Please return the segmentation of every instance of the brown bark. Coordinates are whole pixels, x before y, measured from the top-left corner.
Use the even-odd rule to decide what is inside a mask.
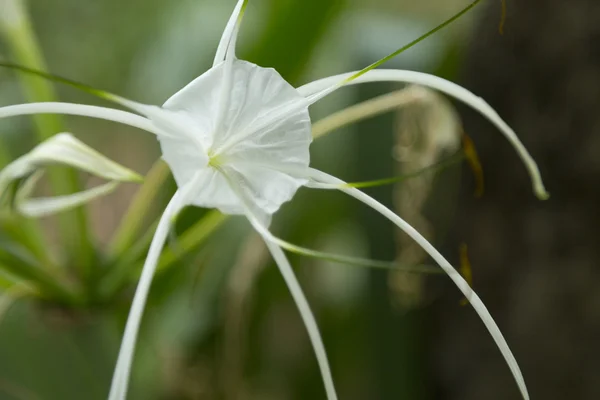
[[[472,178],[465,171],[460,205],[451,242],[445,244],[445,254],[453,254],[461,241],[468,242],[475,287],[502,329],[521,366],[533,399],[600,399],[600,389],[600,180],[600,3],[596,0],[520,0],[508,2],[508,13],[503,36],[498,33],[500,6],[489,1],[472,39],[462,74],[462,84],[488,101],[517,132],[538,162],[551,195],[550,201],[540,202],[533,196],[525,170],[514,152],[491,125],[471,112],[463,111],[465,129],[475,141],[485,171],[486,191],[482,200],[472,197]],[[472,310],[457,311],[456,302],[440,302],[436,318],[441,338],[432,354],[437,376],[437,399],[518,399],[518,392],[499,353]]]

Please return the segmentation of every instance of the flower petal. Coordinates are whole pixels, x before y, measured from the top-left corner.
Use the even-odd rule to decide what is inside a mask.
[[[209,160],[205,159],[200,150],[185,138],[175,138],[159,136],[164,158],[169,165],[179,186],[185,185],[197,171],[203,169],[203,184],[207,190],[200,193],[194,204],[205,207],[216,208],[226,213],[242,214],[243,209],[223,178],[213,171],[215,166],[227,166],[253,194],[253,201],[267,214],[272,214],[305,183],[305,179],[293,178],[283,173],[279,166],[284,165],[306,171],[310,160],[309,147],[312,140],[309,115],[304,98],[274,70],[262,68],[244,61],[234,60],[232,64],[233,77],[230,100],[221,125],[215,120],[225,73],[225,66],[221,64],[205,73],[176,94],[164,104],[164,110],[171,113],[173,119],[179,119],[181,126],[186,120],[190,131],[207,151]]]
[[[160,220],[151,244],[134,297],[126,325],[112,381],[109,400],[124,400],[127,394],[128,384],[138,333],[146,302],[152,281],[162,249],[169,233],[172,221],[183,208],[188,205],[198,189],[199,182],[194,177],[188,185],[179,189],[168,204]]]
[[[35,114],[63,114],[90,117],[107,120],[131,126],[156,134],[159,133],[151,121],[141,116],[125,111],[110,108],[70,103],[52,102],[41,102],[39,103],[30,103],[0,107],[0,119],[8,117]]]
[[[316,321],[304,294],[290,264],[281,248],[263,236],[267,247],[271,253],[288,287],[300,314],[306,328],[317,359],[325,387],[328,400],[337,400],[337,396],[325,348]]]
[[[133,171],[120,165],[109,159],[77,139],[72,135],[68,133],[60,133],[39,145],[26,155],[28,161],[33,166],[60,163],[82,170],[106,179],[119,181],[123,182],[128,181],[132,182],[144,180],[141,176]]]
[[[484,304],[456,269],[417,231],[413,227],[392,211],[372,198],[357,189],[346,186],[345,182],[339,179],[315,169],[311,169],[311,177],[317,182],[311,187],[318,187],[319,183],[324,183],[328,189],[333,185],[340,185],[338,189],[362,202],[381,214],[395,224],[421,246],[440,266],[448,275],[472,305],[475,310],[490,333],[505,359],[521,392],[524,399],[529,400],[528,392],[520,369],[507,343],[494,320],[487,309]]]
[[[170,98],[162,107],[173,112],[178,116],[188,115],[186,122],[195,121],[194,129],[197,136],[209,136],[203,141],[218,154],[238,145],[259,145],[277,142],[300,141],[304,147],[311,143],[310,120],[307,106],[302,96],[273,69],[260,67],[254,64],[237,59],[233,63],[233,81],[231,87],[231,100],[225,113],[224,124],[217,129],[215,117],[218,113],[220,94],[225,75],[225,66],[221,64],[211,69],[197,78]],[[309,150],[305,147],[302,159],[306,161]],[[258,131],[264,129],[268,132],[260,132],[260,136],[253,135]],[[305,105],[302,109],[297,110],[299,104]]]
[[[213,67],[223,61],[229,51],[234,52],[235,50],[235,43],[239,29],[240,22],[247,4],[248,0],[238,0],[238,1],[227,24],[220,41],[217,49],[213,63]]]
[[[391,81],[415,83],[441,91],[463,102],[478,111],[497,127],[506,137],[516,150],[523,161],[530,175],[534,192],[539,199],[547,199],[549,195],[544,186],[538,166],[519,139],[514,131],[509,127],[489,104],[466,89],[447,80],[429,74],[405,70],[375,69],[367,72],[354,80],[345,82],[349,85],[368,82]],[[355,72],[348,73],[329,77],[315,81],[298,88],[299,92],[313,103],[317,101],[325,95],[331,93],[330,89],[346,78],[352,77]]]
[[[299,311],[302,319],[305,325],[317,359],[325,387],[328,400],[337,400],[337,395],[335,389],[331,372],[325,349],[316,321],[304,294],[290,264],[281,248],[268,229],[266,224],[262,220],[251,200],[247,195],[243,187],[239,185],[235,179],[229,175],[225,175],[233,191],[239,196],[246,215],[250,223],[263,238],[277,265],[289,289]]]
[[[34,199],[25,198],[17,204],[19,213],[28,217],[37,218],[54,214],[83,205],[99,197],[105,196],[116,189],[119,183],[115,181],[111,181],[99,186],[69,195],[49,197],[45,198],[32,198]]]
[[[5,201],[16,207],[17,211],[32,216],[41,216],[75,207],[113,190],[119,182],[138,182],[143,179],[136,173],[112,161],[94,150],[67,133],[61,133],[41,143],[31,151],[11,163],[0,172],[0,193]],[[65,196],[32,200],[28,199],[33,187],[41,175],[42,168],[54,164],[61,164],[79,169],[110,181],[108,184],[85,191]]]

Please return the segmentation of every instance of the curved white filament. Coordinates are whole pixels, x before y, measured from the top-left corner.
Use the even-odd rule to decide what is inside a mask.
[[[120,182],[112,181],[96,187],[68,195],[60,196],[37,198],[31,198],[23,199],[21,203],[17,204],[17,208],[21,214],[33,218],[38,218],[47,216],[76,207],[81,206],[95,199],[106,195],[114,191],[118,186]]]
[[[339,186],[340,190],[357,199],[381,214],[395,224],[423,248],[440,266],[448,275],[464,295],[468,299],[490,333],[505,359],[521,392],[524,399],[529,400],[529,395],[521,372],[516,360],[500,330],[484,304],[465,280],[449,262],[417,231],[413,227],[392,211],[374,199],[357,189],[345,186]],[[318,188],[321,182],[326,184],[328,189],[331,185],[346,185],[343,181],[325,173],[311,168],[310,175],[317,183],[310,185]]]
[[[286,283],[297,306],[313,346],[323,378],[328,400],[337,400],[337,398],[325,349],[316,321],[312,313],[309,305],[299,284],[290,264],[281,248],[266,237],[263,236],[264,240],[276,263]]]
[[[158,131],[150,120],[144,117],[125,111],[110,108],[71,103],[53,102],[34,103],[22,104],[0,107],[0,118],[36,114],[63,114],[88,117],[107,120],[131,126],[158,135]]]
[[[192,194],[197,190],[198,174],[188,185],[178,190],[170,201],[162,215],[151,243],[150,247],[134,297],[126,325],[113,377],[109,396],[109,400],[125,400],[127,392],[129,379],[135,348],[138,333],[145,306],[152,281],[162,249],[169,233],[171,224],[174,218],[187,203]]]
[[[253,210],[251,202],[240,187],[235,182],[226,172],[220,169],[220,171],[226,178],[233,191],[239,196],[245,209],[247,218],[256,231],[262,236],[278,267],[287,285],[299,311],[302,319],[305,325],[316,356],[324,384],[328,400],[337,400],[337,396],[326,352],[316,321],[305,296],[284,253],[278,244],[279,239],[274,237]]]
[[[492,107],[481,98],[464,88],[454,83],[436,76],[429,74],[406,70],[374,69],[351,81],[343,81],[352,76],[355,72],[346,73],[321,79],[304,85],[297,89],[301,95],[305,96],[312,104],[342,86],[369,82],[392,81],[413,83],[429,87],[443,92],[472,107],[484,116],[498,128],[515,148],[526,167],[530,175],[534,192],[538,198],[545,199],[549,197],[544,185],[537,165],[516,134],[496,112]]]

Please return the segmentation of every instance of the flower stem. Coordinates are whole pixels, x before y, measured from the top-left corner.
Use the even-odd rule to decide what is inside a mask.
[[[131,247],[140,229],[144,219],[151,210],[156,201],[157,195],[164,185],[165,181],[169,175],[170,171],[166,163],[159,159],[152,167],[146,177],[144,183],[137,192],[127,211],[115,233],[109,247],[109,252],[111,259],[116,260]]]
[[[40,70],[46,70],[46,66],[23,0],[6,0],[8,3],[3,11],[4,16],[0,17],[0,30],[13,57],[19,64]],[[61,235],[66,249],[65,253],[72,257],[70,261],[80,269],[83,276],[89,279],[93,257],[93,247],[91,241],[87,216],[83,207],[61,214],[60,223]],[[56,97],[52,85],[42,78],[20,74],[19,78],[27,100],[34,102],[53,101]],[[64,194],[78,192],[81,188],[76,172],[66,169],[57,168],[49,170],[49,178],[52,191],[57,194]],[[35,115],[33,119],[39,141],[43,141],[56,134],[64,131],[63,124],[61,118],[55,115]]]

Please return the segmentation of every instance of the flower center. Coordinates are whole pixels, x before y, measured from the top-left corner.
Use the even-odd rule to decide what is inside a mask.
[[[208,152],[208,166],[215,168],[219,167],[223,162],[222,155],[217,153],[216,153],[214,149],[210,149]]]

